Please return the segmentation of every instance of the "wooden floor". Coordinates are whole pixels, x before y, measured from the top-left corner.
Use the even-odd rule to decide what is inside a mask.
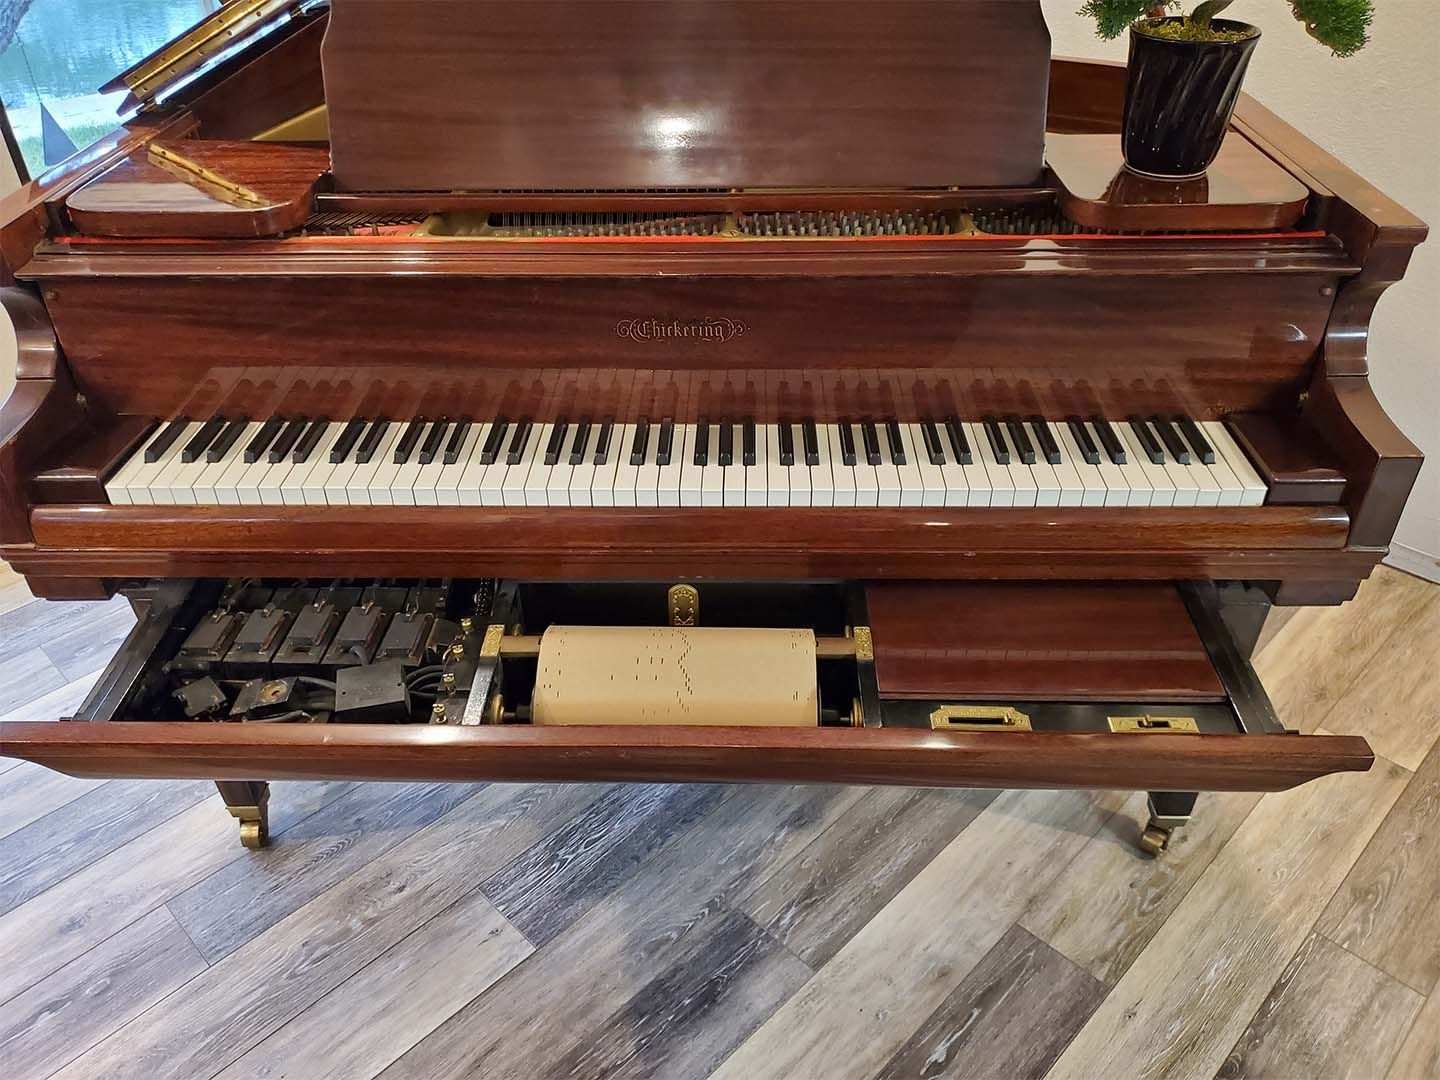
[[[1381,758],[1371,773],[1330,778],[1286,794],[1202,796],[1196,820],[1158,863],[1134,850],[1144,796],[789,787],[277,784],[272,797],[273,848],[249,855],[209,783],[81,782],[0,758],[0,1078],[393,1078],[649,1076],[667,1078],[1133,1077],[1440,1078],[1440,587],[1382,570],[1349,606],[1297,613],[1263,647],[1258,665],[1291,726],[1366,735]],[[54,718],[74,706],[131,620],[124,605],[38,603],[0,567],[0,719]]]

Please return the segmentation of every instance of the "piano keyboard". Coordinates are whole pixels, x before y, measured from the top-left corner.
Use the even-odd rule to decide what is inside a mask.
[[[759,423],[724,418],[679,424],[663,418],[627,423],[578,416],[544,423],[498,417],[486,422],[464,420],[178,419],[161,425],[105,484],[110,501],[118,505],[430,505],[612,507],[707,506],[1043,506],[1096,507],[1261,505],[1268,489],[1222,423],[1153,417],[1115,421],[1074,417],[1061,422],[1012,416],[962,420]]]

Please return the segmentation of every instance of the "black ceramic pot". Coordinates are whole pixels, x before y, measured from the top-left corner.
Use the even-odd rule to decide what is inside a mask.
[[[1217,29],[1246,32],[1242,40],[1213,42],[1172,40],[1144,33],[1139,24],[1131,29],[1127,85],[1122,126],[1122,146],[1127,167],[1143,175],[1171,179],[1192,178],[1203,174],[1218,154],[1252,54],[1261,34],[1257,28],[1240,22],[1217,19],[1211,24]],[[1175,18],[1151,22],[1179,21]]]

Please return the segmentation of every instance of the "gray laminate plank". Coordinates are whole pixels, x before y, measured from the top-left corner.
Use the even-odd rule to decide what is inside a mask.
[[[0,840],[0,915],[8,911],[163,822],[214,795],[215,785],[206,781],[111,781]]]
[[[872,791],[793,860],[742,896],[736,904],[814,969],[822,966],[995,798],[996,791],[928,790],[881,788]]]
[[[0,715],[0,723],[27,721],[56,721],[75,715],[102,672],[98,670],[65,683]]]
[[[6,773],[0,780],[0,839],[10,835],[49,813],[85,795],[103,784],[103,780],[75,778],[26,761],[21,767]]]
[[[33,648],[3,659],[0,671],[0,715],[14,711],[44,695],[65,686],[68,680],[51,662],[42,649]]]
[[[928,1017],[878,1074],[878,1080],[901,1080],[975,1077],[1040,1078],[1104,998],[1107,989],[1090,975],[1018,926],[1007,932],[964,979]]]
[[[794,855],[858,799],[858,789],[784,786],[729,788],[722,803],[636,868],[633,875],[475,1001],[466,1006],[384,1072],[386,1079],[454,1080],[474,1076],[511,1077],[544,1074],[586,1042],[596,1040],[609,1019],[695,945],[747,878],[759,878]],[[563,1009],[563,1022],[556,1023],[556,1008]]]
[[[545,943],[633,872],[634,868],[677,833],[685,829],[724,798],[725,788],[715,785],[628,785],[616,788],[539,845],[527,851],[480,886],[493,904],[537,946]]]
[[[1021,918],[1019,924],[1106,984],[1116,982],[1165,922],[1183,904],[1186,895],[1262,797],[1253,793],[1203,793],[1190,823],[1176,832],[1162,859],[1149,858],[1137,847],[1140,830],[1149,816],[1144,792],[1131,795],[1124,809],[1093,837],[1053,886],[1037,897]]]
[[[375,1075],[532,952],[532,946],[477,892],[472,892],[414,931],[225,1069],[217,1080],[280,1080],[287,1077],[308,1080],[344,1080]]]
[[[230,864],[170,900],[167,905],[209,963],[213,963],[475,794],[475,784],[358,784],[252,856]]]
[[[1071,791],[1011,791],[1001,794],[713,1074],[731,1080],[871,1076],[882,1067],[1007,932],[1035,894],[1046,889],[1122,801],[1114,795]]]
[[[1216,1080],[1239,1080],[1246,1077],[1322,1077],[1337,1080],[1372,1080],[1383,1075],[1425,999],[1418,993],[1317,934],[1312,934],[1286,968],[1218,1071]]]
[[[690,947],[650,980],[590,1035],[540,1075],[577,1080],[596,1078],[697,1077],[706,1075],[812,975],[809,968],[745,915],[722,909],[698,928]]]
[[[1336,893],[1317,924],[1318,931],[1422,993],[1429,994],[1440,985],[1440,839],[1440,747],[1432,749]]]
[[[1433,1080],[1440,1075],[1440,993],[1433,993],[1414,1020],[1400,1050],[1391,1064],[1386,1080]]]
[[[239,846],[237,825],[217,795],[162,822],[0,917],[0,1002],[4,1002],[225,865],[248,854]],[[284,798],[272,799],[272,825],[276,836],[326,802],[340,784],[286,784]]]
[[[84,633],[86,627],[109,618],[111,609],[130,611],[127,600],[117,597],[110,600],[60,602],[35,600],[0,614],[0,661],[7,660],[23,652],[43,647],[67,634]]]
[[[1321,910],[1403,789],[1410,774],[1381,758],[1369,772],[1337,774],[1285,792],[1265,795],[1047,1074],[1049,1080],[1092,1080],[1099,1075],[1154,1080],[1214,1074],[1273,985],[1275,976],[1304,942]]]
[[[198,1075],[211,1076],[242,1056],[476,886],[489,872],[581,809],[596,793],[593,788],[550,785],[508,789],[498,786],[484,788],[439,820],[399,844],[191,980],[168,999],[164,1008],[144,1014],[57,1073],[64,1080],[126,1080],[192,1080]]]
[[[46,637],[42,648],[51,661],[68,680],[105,668],[137,621],[128,601],[122,596],[117,596],[83,618],[67,620]],[[70,608],[68,601],[60,606]]]
[[[12,1080],[46,1077],[156,1003],[205,968],[206,964],[165,909],[158,908],[0,1006],[0,1075]]]
[[[4,562],[0,562],[0,617],[12,611],[35,601],[33,594],[29,590],[24,578]]]

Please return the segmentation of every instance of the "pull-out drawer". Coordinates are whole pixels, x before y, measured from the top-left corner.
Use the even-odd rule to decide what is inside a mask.
[[[249,668],[232,669],[240,629],[203,640],[220,612],[286,611],[287,589],[300,593],[284,623],[317,595],[338,598],[342,590],[313,583],[247,583],[239,595],[220,581],[154,583],[136,595],[140,621],[76,718],[62,722],[0,724],[0,754],[29,759],[74,776],[280,780],[284,779],[815,782],[941,786],[1122,788],[1154,791],[1281,790],[1333,772],[1367,770],[1373,758],[1363,738],[1288,734],[1277,719],[1246,657],[1263,608],[1253,591],[1204,583],[1113,585],[897,583],[698,584],[699,622],[704,625],[807,628],[817,634],[818,702],[814,724],[766,727],[740,707],[719,726],[654,723],[551,725],[528,722],[540,633],[554,625],[666,625],[669,583],[444,583],[389,586],[378,609],[387,618],[420,608],[428,614],[429,657],[414,650],[403,659],[406,711],[350,712],[322,699],[342,668],[360,665],[329,642],[316,646],[313,665],[285,669],[280,630]],[[249,680],[252,693],[276,678],[284,694],[312,695],[287,712],[238,714],[234,699]],[[359,586],[345,586],[351,610],[363,608]],[[382,621],[362,654],[386,634]],[[202,692],[220,694],[208,712]]]

